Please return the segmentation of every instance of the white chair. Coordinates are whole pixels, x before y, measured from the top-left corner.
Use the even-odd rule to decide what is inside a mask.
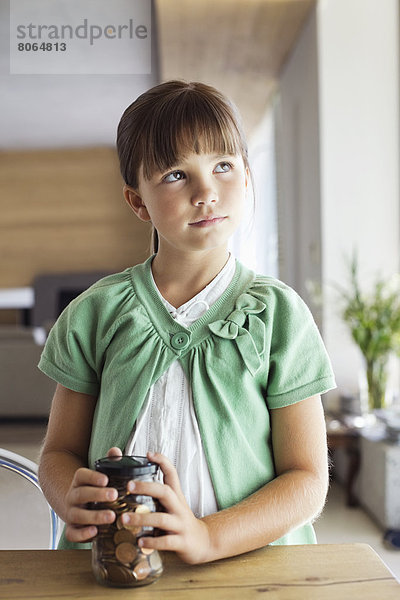
[[[6,449],[0,448],[0,467],[13,472],[26,479],[42,492],[38,478],[38,466],[30,460]],[[59,525],[59,519],[54,511],[46,501],[49,510],[50,528],[49,549],[55,549],[57,545],[57,540]]]

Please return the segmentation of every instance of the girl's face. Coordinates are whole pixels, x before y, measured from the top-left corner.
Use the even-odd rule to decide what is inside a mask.
[[[228,240],[240,224],[245,202],[249,174],[240,155],[195,154],[191,152],[172,168],[165,172],[155,172],[149,180],[144,179],[141,168],[139,175],[139,185],[137,190],[125,187],[125,198],[140,219],[151,222],[157,230],[159,238],[159,252],[168,247],[184,251],[193,251],[210,250],[214,248],[226,248]]]

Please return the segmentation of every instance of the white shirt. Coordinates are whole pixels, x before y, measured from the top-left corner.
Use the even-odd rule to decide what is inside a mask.
[[[218,507],[206,459],[193,403],[192,389],[179,361],[175,360],[149,390],[146,400],[125,449],[126,454],[144,456],[149,451],[159,452],[168,457],[177,470],[183,493],[193,513],[199,518],[217,511]],[[205,313],[221,296],[230,284],[235,271],[235,260],[231,254],[229,259],[218,275],[202,290],[194,297],[178,308],[174,307],[158,293],[168,311],[175,320],[187,328]]]

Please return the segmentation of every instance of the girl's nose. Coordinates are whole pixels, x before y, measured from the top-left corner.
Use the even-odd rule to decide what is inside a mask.
[[[204,186],[200,186],[195,190],[193,191],[192,198],[192,202],[194,206],[202,205],[206,205],[217,202],[218,198],[216,191],[212,187]]]

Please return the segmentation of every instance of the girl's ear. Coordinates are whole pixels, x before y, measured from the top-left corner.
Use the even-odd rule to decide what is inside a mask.
[[[151,221],[151,219],[146,207],[143,203],[138,191],[124,184],[123,192],[126,202],[138,217],[141,220],[146,222]]]

